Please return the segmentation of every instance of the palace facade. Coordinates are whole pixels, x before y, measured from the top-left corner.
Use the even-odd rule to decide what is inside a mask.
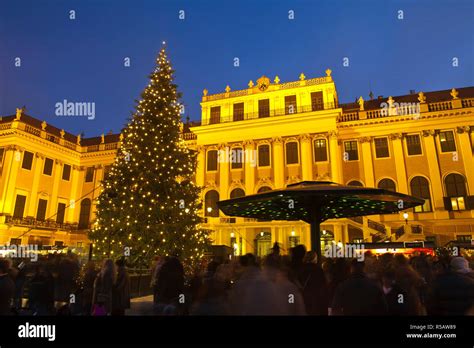
[[[309,248],[309,226],[302,222],[266,221],[225,216],[217,209],[217,201],[262,192],[306,180],[321,180],[350,185],[385,188],[426,199],[424,205],[400,214],[380,215],[349,219],[329,220],[322,225],[323,242],[355,242],[431,240],[442,246],[451,240],[470,241],[474,235],[474,87],[460,88],[390,97],[360,98],[355,103],[339,104],[335,83],[328,68],[325,77],[307,79],[302,73],[297,81],[281,83],[277,75],[273,81],[264,76],[248,83],[248,88],[232,91],[228,85],[224,93],[216,94],[203,93],[201,122],[183,124],[182,137],[186,145],[198,152],[198,166],[195,181],[202,188],[204,227],[210,230],[214,244],[231,246],[236,254],[251,252],[264,256],[274,242],[279,242],[284,251],[297,244],[303,243]],[[19,109],[15,115],[0,118],[0,244],[33,244],[65,246],[84,251],[88,246],[87,232],[94,217],[95,199],[100,192],[100,184],[120,147],[120,136],[112,134],[83,139],[25,114]]]

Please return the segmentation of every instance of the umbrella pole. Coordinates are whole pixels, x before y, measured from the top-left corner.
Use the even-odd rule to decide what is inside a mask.
[[[313,214],[313,218],[310,225],[311,225],[311,250],[316,252],[318,257],[318,262],[319,264],[322,260],[321,246],[320,225],[321,221],[319,215],[317,214]]]

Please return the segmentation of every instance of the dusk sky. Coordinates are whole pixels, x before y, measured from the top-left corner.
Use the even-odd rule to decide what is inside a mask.
[[[176,83],[182,93],[187,115],[193,120],[199,119],[202,90],[207,87],[210,94],[223,92],[228,83],[233,90],[246,88],[249,80],[255,81],[262,75],[267,75],[272,81],[277,74],[282,82],[297,80],[302,71],[308,78],[324,76],[326,68],[331,68],[341,102],[351,102],[361,95],[368,99],[369,85],[375,95],[406,95],[410,90],[429,91],[474,85],[474,2],[470,0],[438,0],[352,1],[348,0],[260,1],[195,0],[185,1],[118,0],[44,1],[0,0],[0,115],[13,115],[16,107],[26,106],[28,114],[76,134],[84,132],[87,137],[120,130],[133,110],[135,101],[147,83],[162,41],[166,40],[170,59],[175,71]],[[64,100],[75,102],[95,102],[97,115],[93,121],[83,117],[59,117],[55,115],[55,104]],[[123,67],[126,56],[131,58],[131,67]],[[76,20],[69,19],[69,10],[76,11]],[[452,67],[453,57],[458,57],[459,67]],[[234,67],[234,57],[240,58],[240,67]],[[349,58],[349,67],[343,67],[343,57]],[[14,66],[16,57],[21,58],[21,67]],[[179,18],[179,10],[185,10],[185,20]],[[287,13],[294,10],[295,19],[290,20]],[[397,18],[399,9],[403,11],[403,20]]]

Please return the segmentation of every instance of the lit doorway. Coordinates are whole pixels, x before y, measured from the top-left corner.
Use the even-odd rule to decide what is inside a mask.
[[[264,257],[268,255],[272,246],[271,243],[271,233],[267,231],[263,231],[259,233],[258,233],[254,241],[255,244],[255,248],[256,256],[260,257]]]

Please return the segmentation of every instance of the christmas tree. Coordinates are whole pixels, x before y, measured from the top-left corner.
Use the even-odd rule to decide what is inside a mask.
[[[132,117],[122,133],[122,144],[113,166],[102,183],[103,190],[98,198],[96,220],[89,236],[94,243],[94,256],[99,257],[109,257],[116,258],[129,255],[129,262],[138,266],[148,265],[156,255],[164,256],[179,253],[181,257],[188,265],[199,259],[204,253],[209,243],[207,233],[197,227],[201,220],[198,214],[201,204],[199,200],[200,188],[196,187],[192,180],[196,166],[196,154],[184,146],[184,142],[180,137],[180,94],[173,82],[173,71],[163,45],[156,62],[156,68],[151,74],[149,83],[142,93]]]

